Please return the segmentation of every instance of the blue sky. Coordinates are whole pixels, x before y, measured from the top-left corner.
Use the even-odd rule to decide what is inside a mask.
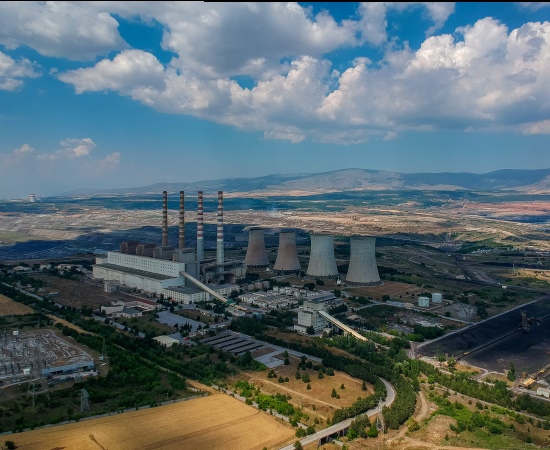
[[[550,168],[550,8],[548,3],[288,3],[110,2],[0,2],[0,198],[52,195],[79,188],[140,186],[153,183],[258,176],[274,173],[319,172],[351,167],[407,172],[467,171],[481,173],[504,168]]]

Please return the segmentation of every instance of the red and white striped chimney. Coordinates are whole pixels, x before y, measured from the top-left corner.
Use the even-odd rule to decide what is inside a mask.
[[[168,198],[167,191],[163,191],[163,201],[162,224],[162,246],[167,246],[168,244]]]
[[[204,224],[203,211],[203,192],[198,190],[198,197],[197,220],[197,262],[199,263],[204,260],[204,234],[203,228]]]
[[[185,218],[184,195],[184,191],[180,191],[180,197],[179,220],[179,249],[184,249],[185,247]]]
[[[223,223],[223,191],[218,191],[218,200],[217,223],[217,255],[216,262],[220,265],[224,263],[224,246]]]

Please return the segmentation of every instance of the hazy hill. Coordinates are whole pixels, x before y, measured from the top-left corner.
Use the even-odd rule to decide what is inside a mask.
[[[297,195],[309,193],[332,192],[358,190],[511,190],[526,192],[550,192],[550,169],[529,170],[511,169],[499,170],[483,174],[442,172],[438,173],[403,173],[363,169],[344,169],[335,171],[313,174],[276,174],[253,178],[231,178],[193,182],[167,183],[158,183],[142,187],[109,189],[82,189],[60,194],[64,196],[110,195],[123,195],[155,193],[165,190],[169,192],[202,190],[210,192],[222,190],[226,193],[235,193],[276,194]]]

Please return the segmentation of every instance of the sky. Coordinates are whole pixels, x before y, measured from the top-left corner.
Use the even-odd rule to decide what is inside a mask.
[[[82,188],[138,187],[158,182],[177,182],[260,176],[276,173],[314,173],[346,168],[359,168],[405,172],[485,172],[507,168],[537,169],[550,167],[550,3],[421,3],[281,3],[123,2],[0,2],[0,198],[44,197]]]

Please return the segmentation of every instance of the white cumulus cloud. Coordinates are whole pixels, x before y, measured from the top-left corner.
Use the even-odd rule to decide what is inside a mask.
[[[0,90],[13,91],[19,89],[24,83],[23,78],[35,78],[39,76],[35,69],[35,65],[25,58],[19,60],[15,60],[8,55],[0,51]]]
[[[79,2],[32,1],[16,2],[5,1],[0,3],[0,43],[8,49],[14,49],[21,46],[29,46],[45,56],[61,57],[77,60],[89,60],[113,50],[122,49],[127,45],[118,33],[118,22],[109,13],[101,11],[94,12]]]
[[[42,153],[36,156],[38,160],[51,161],[62,159],[74,159],[89,156],[96,146],[96,145],[91,138],[76,139],[74,138],[68,138],[60,141],[60,149],[50,153]]]

